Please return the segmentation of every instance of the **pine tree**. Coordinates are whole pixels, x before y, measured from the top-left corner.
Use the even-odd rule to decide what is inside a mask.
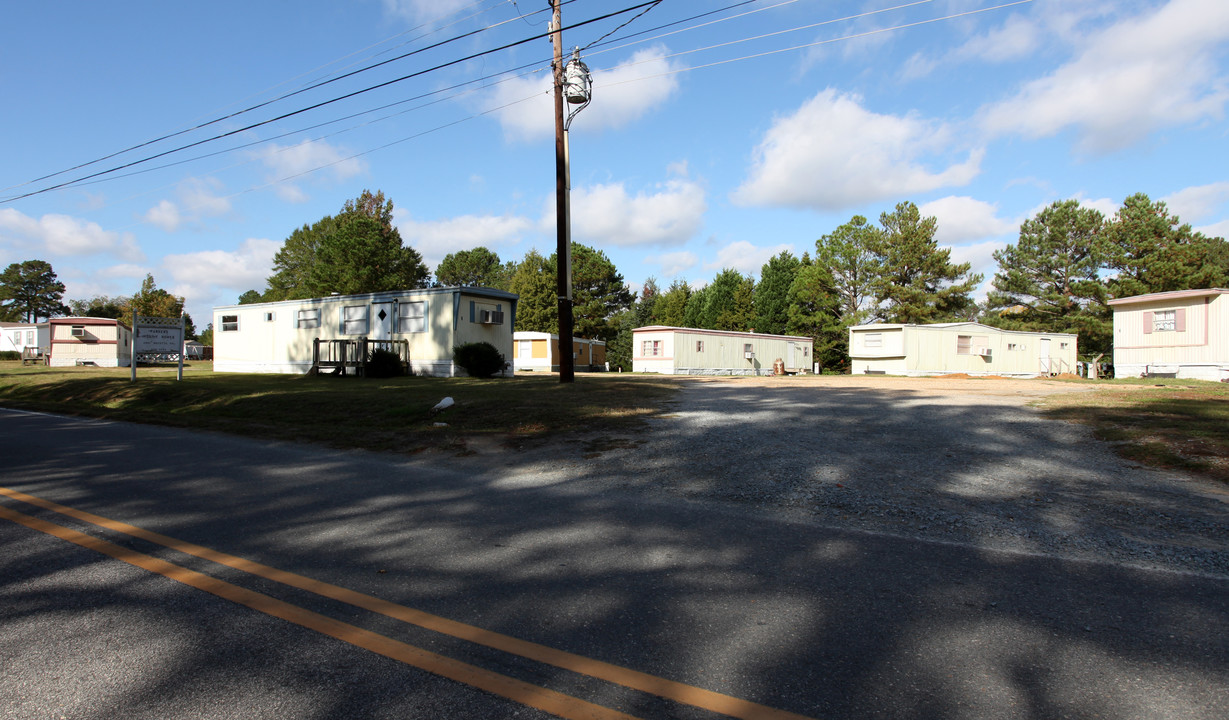
[[[48,318],[68,312],[68,308],[61,302],[66,287],[57,277],[50,264],[41,260],[30,260],[19,263],[12,263],[0,275],[0,317],[34,324],[39,317]]]
[[[970,275],[971,263],[954,264],[950,262],[951,248],[939,248],[934,238],[937,223],[934,217],[922,218],[916,204],[905,202],[897,205],[893,213],[883,213],[879,219],[883,230],[875,237],[872,250],[875,256],[875,279],[872,285],[877,306],[877,315],[888,323],[929,323],[950,321],[972,317],[977,307],[970,294],[982,280],[982,275]]]
[[[516,330],[552,333],[557,333],[558,321],[558,313],[555,265],[535,250],[530,250],[516,268],[509,282],[510,291],[519,295],[516,316]]]
[[[788,307],[788,320],[786,330],[789,334],[813,338],[813,358],[823,368],[833,370],[848,367],[848,350],[847,327],[841,316],[841,298],[837,290],[834,278],[829,268],[817,262],[801,264],[787,293]]]
[[[673,327],[686,327],[686,309],[692,294],[691,289],[684,278],[675,278],[665,292],[661,294],[654,308],[654,320],[656,324]]]
[[[754,319],[752,325],[758,332],[773,334],[784,334],[788,321],[788,310],[789,306],[788,293],[800,266],[800,261],[787,251],[784,251],[762,266],[760,280],[755,286],[753,303],[754,309]]]
[[[847,223],[840,226],[831,234],[822,236],[816,243],[816,261],[830,270],[841,305],[841,314],[846,324],[850,326],[861,324],[870,317],[877,268],[874,248],[878,246],[879,230],[869,223],[865,217],[856,215]]]
[[[1153,202],[1146,194],[1138,193],[1125,199],[1123,205],[1105,226],[1104,235],[1108,269],[1117,272],[1109,281],[1111,295],[1117,298],[1157,292],[1215,287],[1229,284],[1229,268],[1224,239],[1207,237],[1193,231],[1189,224],[1182,224],[1178,216],[1170,214],[1165,202]]]
[[[746,331],[750,329],[753,318],[754,281],[735,270],[727,268],[721,271],[704,291],[704,303],[700,312],[700,328],[723,330]]]

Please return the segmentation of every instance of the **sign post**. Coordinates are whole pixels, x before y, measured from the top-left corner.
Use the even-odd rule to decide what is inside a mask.
[[[134,309],[133,324],[132,381],[136,380],[136,365],[139,357],[151,362],[165,362],[173,359],[178,361],[177,381],[183,379],[183,349],[185,322],[183,314],[176,318],[153,317],[137,316]]]

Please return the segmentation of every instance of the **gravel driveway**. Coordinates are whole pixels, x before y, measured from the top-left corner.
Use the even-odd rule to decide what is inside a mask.
[[[1081,425],[1046,419],[1029,403],[1048,394],[1082,391],[1080,385],[1042,380],[807,377],[686,379],[672,414],[652,422],[651,432],[638,438],[591,438],[588,458],[556,470],[576,472],[595,481],[698,500],[737,504],[745,509],[766,510],[822,524],[940,540],[988,548],[1111,561],[1138,566],[1229,576],[1229,487],[1178,472],[1147,468],[1122,459]]]

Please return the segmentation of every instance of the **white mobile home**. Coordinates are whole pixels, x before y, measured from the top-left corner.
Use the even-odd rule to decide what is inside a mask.
[[[0,322],[0,351],[12,351],[21,353],[23,358],[42,358],[49,352],[50,344],[50,323],[18,323]]]
[[[1077,352],[1077,336],[1073,334],[1009,331],[973,322],[958,322],[926,325],[902,324],[874,324],[849,327],[849,350],[852,374],[880,374],[914,376],[954,374],[1036,377],[1076,372]]]
[[[514,336],[515,350],[514,371],[521,372],[535,371],[555,372],[559,370],[560,356],[559,335],[550,333],[526,331],[515,331]],[[574,337],[572,345],[573,362],[575,370],[594,370],[605,369],[606,355],[606,342],[599,340],[593,340]]]
[[[1115,373],[1118,377],[1158,375],[1207,380],[1229,380],[1229,289],[1212,288],[1155,293],[1116,299],[1108,302],[1113,312],[1113,357]]]
[[[782,360],[786,373],[805,372],[812,367],[812,338],[805,337],[660,326],[648,326],[633,330],[633,371],[686,375],[772,375],[776,359]]]
[[[510,361],[513,349],[512,336],[518,295],[489,288],[453,287],[407,290],[217,307],[213,314],[214,371],[223,372],[274,373],[306,373],[312,368],[314,340],[385,340],[408,341],[410,366],[415,374],[442,376],[465,374],[452,363],[453,347],[472,342],[489,342]]]

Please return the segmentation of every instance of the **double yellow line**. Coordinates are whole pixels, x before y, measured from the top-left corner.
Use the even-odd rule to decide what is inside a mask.
[[[126,535],[180,552],[465,641],[681,703],[744,720],[808,720],[803,716],[662,678],[468,625],[204,547],[0,486],[0,495],[117,533]],[[564,718],[579,720],[623,720],[633,716],[471,665],[390,638],[95,537],[27,515],[0,504],[0,517],[259,611],[406,664]]]

